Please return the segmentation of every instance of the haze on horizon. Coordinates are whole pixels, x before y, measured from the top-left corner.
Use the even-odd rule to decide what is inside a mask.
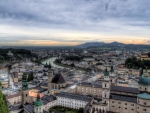
[[[0,45],[27,46],[35,45],[36,46],[69,46],[76,45],[87,42],[93,42],[98,41],[111,42],[115,41],[122,42],[128,44],[150,44],[150,10],[149,6],[150,4],[150,0],[0,0]]]

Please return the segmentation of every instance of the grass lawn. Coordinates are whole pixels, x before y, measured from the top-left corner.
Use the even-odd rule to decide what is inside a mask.
[[[78,110],[70,108],[58,106],[57,106],[50,108],[49,111],[51,113],[54,111],[56,111],[68,113],[79,113],[83,112],[83,109],[81,108]]]

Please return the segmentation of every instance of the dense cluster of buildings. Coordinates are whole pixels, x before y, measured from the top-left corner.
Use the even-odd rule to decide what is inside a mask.
[[[77,83],[75,88],[70,92],[66,92],[61,89],[66,86],[66,82],[61,74],[53,74],[53,70],[51,69],[48,70],[48,93],[49,94],[45,95],[41,93],[37,92],[34,94],[36,95],[31,97],[29,93],[31,91],[28,87],[28,83],[26,79],[27,75],[25,73],[23,76],[22,87],[22,91],[20,91],[18,95],[15,96],[15,98],[7,98],[8,102],[12,100],[19,104],[14,105],[10,105],[10,113],[47,113],[51,107],[58,106],[68,107],[71,108],[75,109],[84,108],[84,112],[87,113],[105,113],[109,112],[120,113],[148,113],[150,109],[149,107],[150,99],[150,78],[148,74],[147,70],[145,70],[142,76],[140,76],[138,84],[138,88],[121,86],[117,86],[116,83],[117,77],[113,68],[112,66],[109,71],[106,69],[102,77],[104,79],[101,79],[101,83],[87,82],[81,82]],[[52,95],[52,90],[58,90],[53,94]]]
[[[86,50],[84,52],[71,50],[72,51],[51,51],[47,52],[43,51],[31,51],[36,54],[40,58],[52,56],[57,56],[58,60],[60,60],[62,64],[67,65],[74,65],[74,68],[60,68],[54,67],[50,65],[50,59],[45,65],[26,61],[27,62],[12,64],[8,72],[5,70],[0,71],[0,80],[6,77],[7,80],[3,80],[2,85],[2,91],[6,96],[9,108],[10,113],[49,113],[49,109],[56,106],[60,106],[68,108],[77,109],[83,108],[85,113],[149,113],[150,107],[149,108],[150,98],[150,74],[148,69],[129,69],[124,67],[126,58],[130,57],[135,56],[139,59],[144,60],[148,60],[148,56],[144,54],[139,55],[139,52],[121,51],[104,51],[100,52],[96,51],[93,52]],[[67,60],[62,56],[84,56],[81,61]],[[33,80],[27,80],[32,73],[33,77]],[[77,67],[82,70],[76,70],[75,67]],[[83,67],[88,71],[82,71]]]

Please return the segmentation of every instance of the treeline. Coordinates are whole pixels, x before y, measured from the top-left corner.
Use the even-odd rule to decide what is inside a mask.
[[[76,56],[67,56],[66,55],[65,60],[69,60],[74,61],[72,60],[77,61],[81,61],[82,59],[82,57]]]
[[[64,56],[65,61],[66,60],[77,61],[82,61],[84,57],[85,58],[93,58],[93,56]]]
[[[7,54],[10,50],[11,52],[12,54],[13,52],[13,57],[14,57],[19,60],[23,59],[21,58],[25,58],[36,57],[37,59],[37,55],[36,54],[32,54],[31,51],[23,49],[14,49],[11,48],[7,49],[0,49],[0,54],[1,58],[0,56],[1,59],[0,60],[9,60],[12,58],[7,55]]]
[[[150,68],[150,61],[148,60],[142,60],[135,58],[137,57],[133,57],[131,58],[127,58],[125,62],[125,66],[128,68],[132,68],[139,69],[141,67],[144,69],[148,68],[149,70]]]
[[[0,113],[9,113],[9,111],[6,100],[6,97],[3,93],[2,95],[1,86],[1,81],[0,83]]]

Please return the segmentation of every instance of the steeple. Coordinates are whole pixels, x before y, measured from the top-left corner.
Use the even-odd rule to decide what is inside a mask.
[[[28,86],[27,75],[28,74],[24,73],[22,79],[22,90],[24,90],[28,89]]]
[[[104,76],[109,76],[109,73],[106,67],[104,74]]]
[[[51,69],[51,63],[49,61],[49,69]]]
[[[34,103],[35,106],[38,107],[43,105],[43,103],[40,97],[40,93],[38,93],[37,96],[37,98],[35,102]]]
[[[111,66],[110,72],[113,73],[114,71],[113,66]]]
[[[37,113],[43,113],[43,102],[40,97],[40,93],[38,93],[36,101],[34,103],[34,112]]]

